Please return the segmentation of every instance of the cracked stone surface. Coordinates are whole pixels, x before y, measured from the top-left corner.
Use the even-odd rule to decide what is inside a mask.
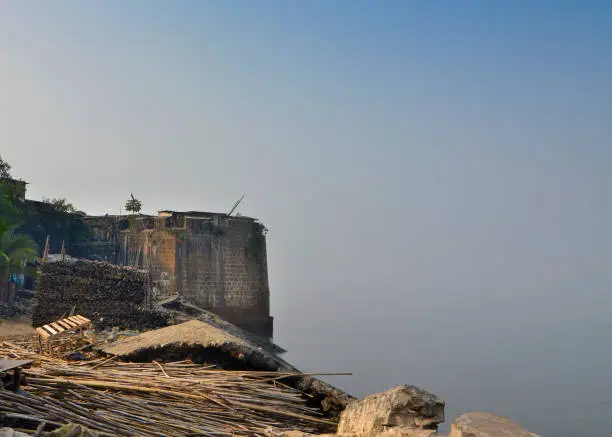
[[[407,385],[403,385],[384,392],[371,395],[366,397],[362,400],[351,402],[342,413],[338,429],[339,435],[352,434],[367,436],[392,431],[405,433],[400,435],[404,435],[411,430],[425,430],[421,434],[427,436],[437,429],[437,424],[444,422],[444,402],[436,396],[418,387]]]
[[[461,415],[452,423],[450,437],[540,437],[535,434],[531,433],[520,425],[507,418],[490,413],[484,412],[472,412]]]

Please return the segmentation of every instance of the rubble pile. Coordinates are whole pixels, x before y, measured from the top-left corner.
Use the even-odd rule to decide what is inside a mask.
[[[54,321],[70,314],[78,313],[87,315],[98,328],[118,327],[128,329],[146,329],[167,325],[169,313],[161,309],[151,309],[147,303],[147,272],[102,262],[96,262],[84,260],[48,262],[43,265],[38,284],[37,296],[32,317],[33,326],[40,326]]]

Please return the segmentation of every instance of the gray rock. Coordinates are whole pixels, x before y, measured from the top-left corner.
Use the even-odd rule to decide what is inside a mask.
[[[452,423],[450,437],[538,437],[537,435],[529,432],[520,425],[505,417],[495,415],[491,413],[483,412],[472,412],[461,415]]]
[[[376,437],[440,437],[436,431],[429,429],[417,429],[405,427],[400,427],[398,428],[392,428],[387,431],[381,433],[376,435]]]
[[[11,428],[4,427],[6,428],[0,428],[0,437],[29,437],[29,434],[24,433],[16,431]]]
[[[435,431],[431,430],[408,428],[403,427],[401,428],[393,428],[389,430],[378,433],[358,434],[311,434],[298,431],[287,431],[275,433],[271,431],[265,433],[265,437],[440,437]]]
[[[354,434],[362,436],[376,435],[383,432],[398,436],[414,434],[413,430],[423,430],[420,435],[428,437],[437,429],[437,424],[444,422],[444,402],[436,396],[417,387],[404,385],[392,389],[382,393],[373,394],[361,400],[350,402],[341,415],[338,430],[339,435],[349,435]]]

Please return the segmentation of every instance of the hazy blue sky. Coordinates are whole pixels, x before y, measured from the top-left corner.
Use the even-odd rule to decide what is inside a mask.
[[[555,322],[569,331],[586,323],[607,323],[612,302],[612,9],[608,1],[131,1],[13,1],[0,1],[0,154],[14,166],[14,174],[30,182],[29,197],[63,196],[90,213],[116,213],[131,191],[143,201],[146,210],[171,209],[227,210],[244,191],[248,194],[239,212],[261,218],[269,228],[270,277],[278,337],[290,350],[296,335],[304,335],[302,362],[309,366],[318,350],[352,359],[364,353],[358,346],[343,350],[341,344],[376,334],[372,354],[380,356],[392,342],[404,357],[425,356],[432,358],[390,371],[362,390],[383,389],[392,384],[441,381],[442,362],[457,362],[456,349],[462,349],[466,369],[471,356],[486,346],[471,341],[483,330],[504,342],[525,337],[558,338]],[[548,360],[554,364],[573,351],[556,351]],[[364,365],[362,377],[377,370]]]

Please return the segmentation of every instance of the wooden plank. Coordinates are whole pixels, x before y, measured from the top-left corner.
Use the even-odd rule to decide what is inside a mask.
[[[54,322],[50,324],[54,329],[60,333],[64,331],[65,331],[65,329],[55,322]]]
[[[52,327],[48,325],[44,325],[43,328],[44,329],[48,332],[53,335],[56,335],[57,333]]]
[[[74,316],[77,318],[82,322],[85,323],[89,323],[90,321],[90,320],[80,315]]]
[[[39,336],[44,338],[45,340],[49,338],[50,336],[50,334],[46,332],[43,328],[39,327],[40,328],[36,328],[36,330]]]
[[[64,327],[65,327],[66,330],[70,330],[74,327],[72,325],[68,323],[64,320],[60,320],[62,321],[57,321],[57,323]]]
[[[56,323],[63,327],[64,327],[65,330],[69,330],[73,328],[62,320],[58,320]]]
[[[71,329],[76,327],[77,325],[75,323],[68,319],[63,319],[62,321],[68,325],[69,325]]]
[[[74,317],[76,318],[74,319],[79,321],[78,322],[82,325],[86,324],[87,322],[85,321],[81,318]]]
[[[81,323],[81,321],[77,318],[74,316],[70,316],[72,317],[68,317],[68,320],[72,321],[72,322],[77,324],[78,325],[82,324]]]

